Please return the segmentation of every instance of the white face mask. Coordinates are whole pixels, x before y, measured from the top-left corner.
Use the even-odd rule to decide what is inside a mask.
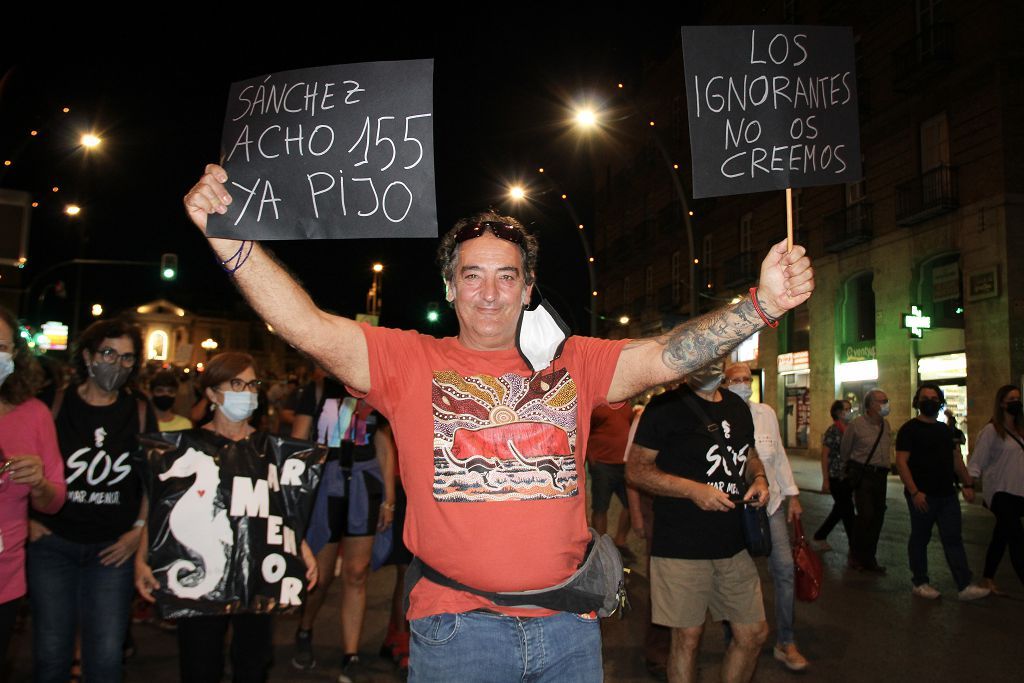
[[[249,419],[257,407],[258,398],[256,393],[248,391],[229,391],[223,391],[224,399],[219,408],[227,419],[233,422],[242,422]]]
[[[0,352],[0,387],[4,383],[9,376],[14,372],[14,363],[12,354],[8,352]]]
[[[516,339],[516,346],[524,360],[534,372],[548,368],[552,361],[560,356],[565,342],[571,330],[538,291],[540,302],[532,311],[525,307],[521,312],[517,326]]]
[[[742,383],[738,384],[733,384],[728,386],[728,389],[742,398],[745,402],[749,402],[752,396],[752,388],[751,384]]]

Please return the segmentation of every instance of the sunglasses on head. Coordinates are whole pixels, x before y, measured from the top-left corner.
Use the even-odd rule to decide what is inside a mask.
[[[525,238],[523,231],[518,226],[492,221],[485,221],[464,226],[455,233],[454,239],[457,244],[479,237],[488,230],[496,237],[520,246],[524,246]]]

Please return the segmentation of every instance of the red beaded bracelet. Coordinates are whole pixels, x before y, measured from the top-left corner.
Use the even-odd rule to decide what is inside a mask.
[[[756,291],[757,293],[757,287],[752,287],[749,291],[753,306],[758,314],[768,327],[777,328],[779,324],[779,320],[770,318],[761,308],[758,301]]]

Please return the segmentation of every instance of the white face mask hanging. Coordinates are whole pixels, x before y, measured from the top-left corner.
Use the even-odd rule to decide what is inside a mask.
[[[527,305],[521,311],[517,325],[516,338],[516,347],[528,366],[535,372],[545,369],[550,366],[551,362],[560,356],[566,340],[570,334],[570,329],[546,299],[544,299],[536,285],[534,285],[532,299],[538,301],[531,310]]]

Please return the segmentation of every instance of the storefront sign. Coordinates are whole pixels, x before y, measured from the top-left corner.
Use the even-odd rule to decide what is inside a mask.
[[[37,335],[36,340],[37,345],[45,350],[54,351],[67,349],[69,327],[63,323],[52,321],[47,321],[41,326],[42,330],[40,335]]]
[[[877,358],[875,340],[870,340],[847,345],[843,349],[840,355],[840,363],[850,363],[869,360],[873,360]]]
[[[910,330],[911,336],[919,339],[923,337],[923,331],[927,329],[931,329],[931,318],[928,316],[924,316],[922,311],[916,305],[912,305],[910,314],[903,314],[902,319],[902,327]]]
[[[809,352],[805,350],[797,352],[782,354],[779,355],[777,360],[778,372],[781,374],[809,371]]]
[[[968,274],[968,301],[977,301],[989,298],[998,297],[999,293],[999,289],[998,266],[993,266],[984,270],[978,271]]]
[[[938,302],[952,300],[956,300],[960,298],[960,276],[959,265],[955,262],[940,266],[938,266],[932,269],[932,302]]]

